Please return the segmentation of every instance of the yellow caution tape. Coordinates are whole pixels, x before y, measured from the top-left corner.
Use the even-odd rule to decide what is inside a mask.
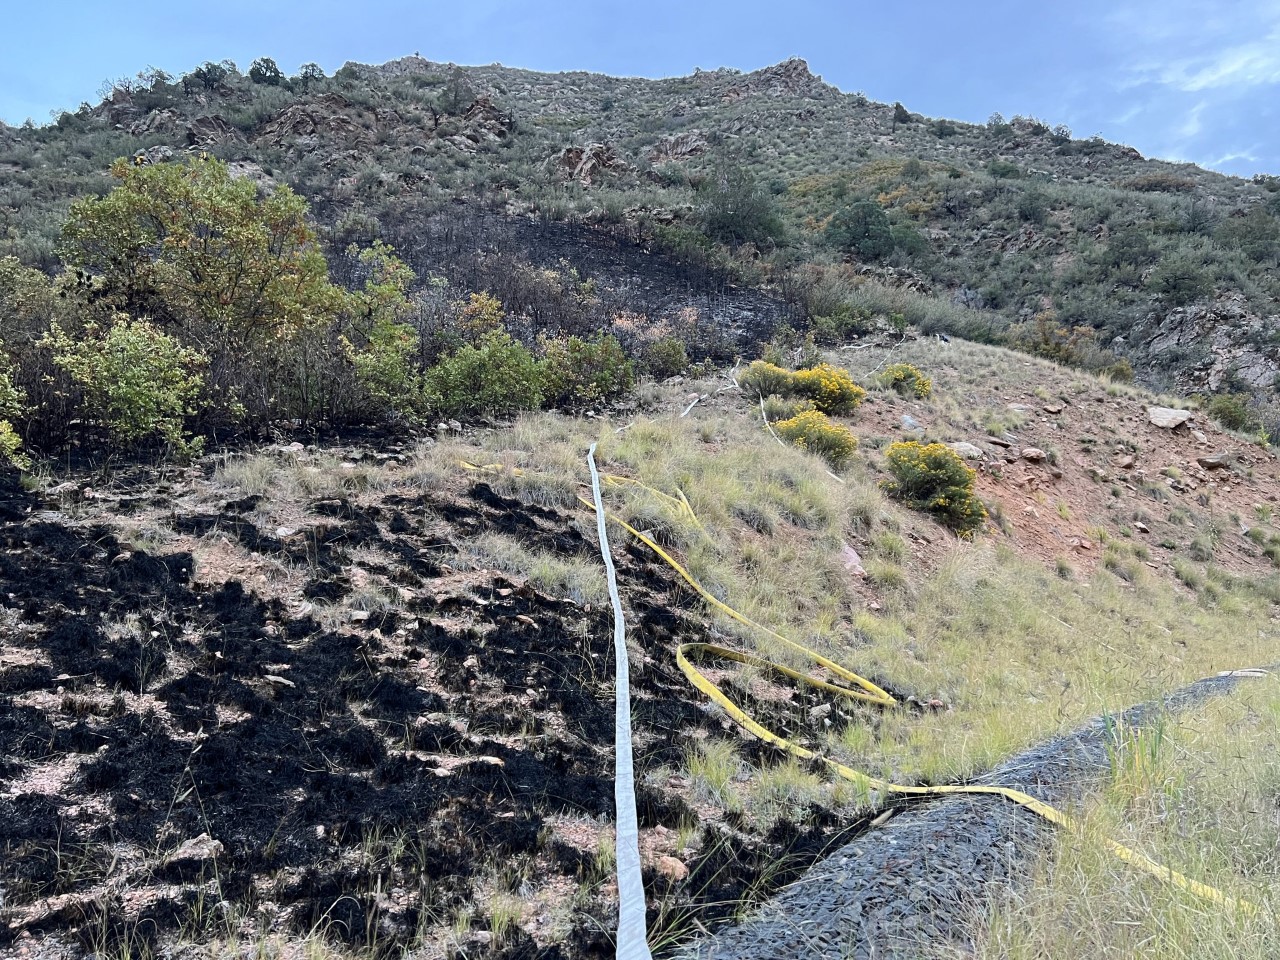
[[[751,654],[709,643],[682,643],[676,649],[676,663],[692,685],[723,709],[737,725],[759,739],[803,760],[819,762],[839,776],[869,791],[912,796],[969,794],[1001,796],[1055,824],[1080,833],[1080,825],[1062,811],[1022,791],[1002,786],[966,785],[911,785],[894,783],[860,771],[808,749],[766,728],[733,702],[718,686],[694,665],[698,659],[717,658],[767,670],[831,694],[884,707],[899,706],[898,700],[873,682],[736,611],[709,592],[670,553],[645,534],[607,510],[605,516],[622,527],[664,561],[709,604],[732,619],[788,647],[853,687],[837,685]],[[1252,915],[1258,911],[1254,903],[1226,895],[1219,889],[1192,879],[1113,840],[1105,839],[1105,845],[1118,859],[1207,900]],[[682,491],[677,498],[630,478],[603,473],[601,480],[609,486],[643,488],[706,533]],[[475,465],[461,460],[461,467],[471,471],[500,473],[508,469],[500,464]],[[595,503],[579,495],[579,500],[594,513]],[[525,475],[521,468],[511,468],[513,476]]]

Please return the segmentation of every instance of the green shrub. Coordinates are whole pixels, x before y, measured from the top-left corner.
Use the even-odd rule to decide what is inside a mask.
[[[664,336],[646,345],[642,352],[642,360],[645,368],[649,375],[657,379],[663,379],[684,374],[690,365],[684,341],[675,336]]]
[[[825,235],[828,241],[839,249],[853,252],[860,260],[878,260],[889,255],[894,250],[894,241],[889,219],[879,205],[871,201],[860,201],[835,213],[828,224]]]
[[[967,466],[957,453],[942,443],[923,444],[917,441],[893,442],[886,454],[889,469],[894,479],[881,482],[887,493],[912,507],[932,514],[961,533],[967,535],[981,528],[987,517],[986,510],[972,491],[976,472]]]
[[[1150,273],[1146,280],[1147,287],[1164,298],[1171,306],[1182,306],[1188,304],[1212,292],[1212,279],[1207,271],[1188,255],[1176,252],[1162,259]]]
[[[1213,397],[1209,403],[1207,411],[1212,419],[1226,429],[1237,431],[1257,429],[1256,419],[1246,405],[1246,397],[1236,394],[1222,394]]]
[[[619,341],[611,334],[597,332],[591,339],[575,337],[542,340],[545,401],[555,404],[579,406],[593,405],[621,396],[635,385],[634,365],[627,357]]]
[[[995,159],[990,162],[987,167],[988,174],[994,178],[1003,179],[1017,179],[1022,177],[1022,170],[1017,164],[1001,159]]]
[[[0,361],[0,462],[23,468],[29,465],[28,459],[21,452],[22,440],[10,420],[24,413],[26,406],[23,390],[13,384],[8,364]]]
[[[543,375],[541,365],[528,349],[503,332],[493,332],[482,337],[477,345],[466,344],[443,359],[426,374],[426,392],[430,405],[444,413],[457,414],[483,411],[500,413],[540,407],[543,397]]]
[[[719,169],[703,183],[698,192],[697,218],[707,236],[719,242],[733,246],[750,242],[759,247],[771,246],[784,240],[785,229],[775,200],[768,190],[760,186],[747,168],[740,164]]]
[[[790,396],[793,391],[793,373],[773,363],[763,360],[756,360],[738,377],[740,387],[749,394],[753,393],[762,396],[776,395],[782,397]]]
[[[832,467],[839,467],[848,461],[856,449],[857,439],[848,428],[831,422],[824,414],[815,409],[799,412],[795,417],[775,423],[775,430],[783,438],[796,446],[822,456]]]
[[[189,441],[183,435],[184,418],[196,414],[193,404],[204,383],[205,356],[193,349],[185,348],[146,321],[118,315],[106,331],[89,324],[82,338],[73,339],[55,324],[44,342],[52,351],[55,364],[64,370],[83,391],[84,416],[106,428],[114,440],[130,444],[157,436],[183,452],[196,452],[201,445],[201,440]]]
[[[927,398],[931,395],[932,381],[913,365],[906,363],[897,363],[889,366],[877,378],[880,383],[893,389],[900,394],[905,395],[910,393],[921,399]]]
[[[865,399],[866,391],[854,382],[847,370],[823,362],[813,367],[792,374],[792,393],[811,400],[819,412],[837,415],[852,413]]]

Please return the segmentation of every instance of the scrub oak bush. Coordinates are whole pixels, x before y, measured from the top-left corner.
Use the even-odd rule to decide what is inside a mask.
[[[880,383],[893,389],[900,394],[904,395],[911,394],[920,399],[928,398],[931,394],[932,386],[932,381],[913,365],[908,363],[895,363],[886,368],[878,377]]]
[[[957,453],[942,443],[923,444],[916,441],[891,443],[886,455],[888,467],[894,479],[882,481],[882,486],[888,494],[914,508],[935,515],[940,521],[967,536],[981,528],[987,517],[986,509],[972,491],[976,472],[967,466]]]
[[[430,406],[443,413],[456,414],[478,411],[497,413],[539,408],[543,400],[543,367],[529,350],[505,332],[490,332],[475,345],[466,344],[444,358],[427,372],[425,393]]]
[[[622,345],[614,335],[598,332],[588,340],[576,336],[542,340],[544,398],[548,403],[569,406],[587,406],[616,398],[634,387],[635,377],[634,364],[627,357]]]
[[[4,364],[0,369],[0,465],[5,463],[22,468],[29,465],[27,458],[20,452],[22,443],[21,438],[11,423],[11,419],[21,414],[25,408],[25,396],[22,390],[13,384],[8,366]]]
[[[817,410],[805,410],[789,419],[778,422],[774,427],[778,434],[796,446],[819,455],[834,467],[840,467],[850,459],[857,447],[857,439],[848,428],[830,421],[825,414]]]
[[[132,445],[157,436],[182,452],[199,452],[201,440],[188,441],[183,432],[185,418],[196,413],[194,403],[204,384],[205,357],[197,350],[186,348],[147,322],[120,315],[103,331],[92,325],[87,326],[82,337],[72,339],[55,324],[44,342],[52,350],[54,363],[65,371],[84,393],[84,414],[104,427],[114,441]]]
[[[688,370],[689,360],[685,344],[680,338],[672,336],[664,336],[646,345],[642,351],[642,360],[649,375],[660,380],[684,374]]]

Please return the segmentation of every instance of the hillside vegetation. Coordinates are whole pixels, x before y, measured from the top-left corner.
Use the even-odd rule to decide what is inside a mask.
[[[662,958],[710,947],[845,843],[884,841],[892,891],[855,923],[827,924],[814,956],[1191,956],[1249,945],[1258,957],[1276,955],[1276,681],[1261,670],[1217,684],[1221,705],[1122,712],[1210,674],[1273,664],[1280,595],[1280,460],[1271,452],[1280,344],[1269,331],[1280,251],[1280,185],[1158,162],[1028,117],[960,125],[832,89],[796,60],[747,74],[723,70],[658,81],[435,64],[417,57],[337,71],[206,63],[180,79],[149,70],[47,126],[0,129],[0,955],[20,957],[258,957],[590,960],[612,956],[618,906],[613,847],[613,628],[584,455],[595,444],[617,537],[610,533],[629,633],[641,847],[651,945]],[[751,736],[689,683],[674,651],[702,644],[704,675],[743,709],[805,750],[897,784],[967,784],[1040,750],[1024,788],[1070,808],[1086,829],[1068,834],[995,796],[963,801],[1018,828],[1016,844],[984,829],[896,847],[895,818],[947,807],[928,798],[903,811],[892,799]],[[891,694],[872,705],[794,680],[814,665],[783,637],[844,665]],[[1187,895],[1110,857],[1111,836],[1259,911]],[[1057,750],[1071,731],[1103,757],[1100,774]],[[978,877],[974,848],[1005,871]]]
[[[834,89],[796,59],[748,74],[723,69],[665,81],[438,64],[413,56],[380,66],[348,65],[330,77],[311,64],[290,78],[265,58],[243,73],[232,63],[206,64],[178,79],[153,70],[104,86],[105,100],[61,115],[50,126],[0,129],[0,252],[51,274],[74,265],[100,276],[63,233],[76,201],[108,192],[113,160],[167,166],[187,155],[211,154],[262,192],[287,184],[309,207],[311,222],[338,284],[351,290],[365,279],[346,251],[387,243],[410,269],[408,322],[418,330],[439,325],[444,304],[476,293],[493,296],[530,347],[539,332],[579,334],[615,326],[668,324],[692,357],[731,357],[782,323],[812,331],[819,342],[844,343],[885,323],[904,322],[981,339],[1183,392],[1228,393],[1235,424],[1273,431],[1272,397],[1280,346],[1270,334],[1280,250],[1280,181],[1262,176],[1248,182],[1188,166],[1145,160],[1133,151],[1022,116],[977,126],[927,118]]]

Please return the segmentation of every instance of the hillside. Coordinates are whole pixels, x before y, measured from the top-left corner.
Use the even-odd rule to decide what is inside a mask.
[[[888,685],[908,708],[884,714],[835,704],[815,692],[724,661],[707,669],[757,715],[855,766],[912,783],[964,780],[1080,722],[1219,671],[1273,660],[1280,461],[1197,418],[1174,428],[1154,424],[1147,408],[1167,401],[999,349],[929,338],[844,355],[871,394],[847,423],[860,440],[858,457],[832,479],[817,456],[777,442],[760,426],[758,405],[722,375],[641,386],[635,406],[598,420],[537,412],[505,425],[439,429],[413,443],[375,436],[348,443],[279,443],[170,466],[34,478],[4,494],[3,791],[0,795],[5,910],[0,953],[44,957],[241,953],[374,957],[413,948],[421,957],[606,957],[612,950],[611,652],[604,579],[590,515],[579,507],[587,442],[599,441],[602,467],[689,497],[698,527],[638,489],[610,493],[613,510],[661,539],[735,607]],[[887,837],[877,801],[745,736],[699,698],[672,664],[675,645],[714,639],[777,656],[765,639],[704,607],[648,550],[624,538],[615,548],[631,635],[643,859],[653,943],[663,956],[742,916],[842,843]],[[1039,820],[989,797],[977,808],[1017,825],[1017,856],[999,856],[1007,877],[984,886],[961,881],[950,855],[900,847],[894,870],[929,878],[928,895],[866,919],[896,938],[892,956],[919,956],[923,945],[896,918],[926,907],[932,947],[993,949],[982,926],[999,890],[1022,896],[1046,836]],[[972,542],[882,494],[889,441],[924,437],[967,449],[992,523]],[[1103,758],[1103,777],[1076,802],[1128,788],[1184,812],[1166,823],[1129,808],[1121,825],[1180,868],[1215,836],[1190,831],[1185,852],[1160,829],[1185,830],[1203,814],[1194,784],[1120,780]],[[1275,826],[1233,804],[1253,841],[1219,848],[1230,864],[1213,881],[1240,896],[1269,898],[1276,874],[1248,860]],[[876,371],[903,359],[920,366],[936,384],[926,399],[875,384]],[[1263,733],[1228,765],[1239,783],[1270,776]],[[1219,929],[1220,943],[1254,942],[1265,957],[1276,932],[1241,918]],[[1050,752],[1034,791],[1081,787]],[[1250,710],[1272,710],[1271,687],[1240,692]],[[1200,916],[1203,904],[1172,898],[1168,917]],[[1149,880],[1127,895],[1165,902],[1159,881]],[[1020,927],[999,913],[1003,943]],[[462,461],[502,465],[477,475]]]
[[[72,198],[107,189],[106,168],[117,155],[161,160],[188,151],[210,151],[265,185],[287,182],[311,203],[335,250],[379,236],[394,244],[423,280],[434,273],[476,288],[501,284],[478,256],[504,253],[544,268],[568,265],[622,294],[605,305],[656,313],[664,306],[695,303],[713,319],[785,320],[836,343],[868,329],[874,317],[901,313],[912,323],[1015,346],[1099,370],[1126,359],[1146,385],[1183,392],[1233,392],[1250,398],[1253,428],[1269,426],[1279,347],[1270,334],[1280,233],[1274,180],[1243,181],[1190,166],[1146,160],[1129,147],[1082,139],[1034,118],[994,119],[983,127],[930,119],[827,86],[798,59],[750,73],[722,69],[664,81],[438,64],[413,56],[379,66],[349,64],[331,78],[311,67],[291,79],[273,69],[244,76],[231,65],[207,64],[178,81],[153,72],[118,82],[106,101],[67,113],[49,127],[0,130],[0,250],[49,271],[57,267],[56,238]],[[627,252],[666,253],[678,288],[634,293],[655,281]],[[621,251],[610,263],[596,255],[601,242]]]
[[[627,633],[646,920],[654,956],[703,958],[1274,957],[1280,948],[1276,640],[1280,611],[1280,342],[1270,329],[1280,289],[1280,180],[1241,181],[1016,117],[976,126],[926,118],[825,85],[802,61],[659,80],[437,64],[415,57],[324,72],[206,63],[180,79],[149,70],[45,127],[0,128],[0,956],[33,959],[600,960],[613,956],[620,903],[615,841],[614,622],[586,455],[595,450]]]

